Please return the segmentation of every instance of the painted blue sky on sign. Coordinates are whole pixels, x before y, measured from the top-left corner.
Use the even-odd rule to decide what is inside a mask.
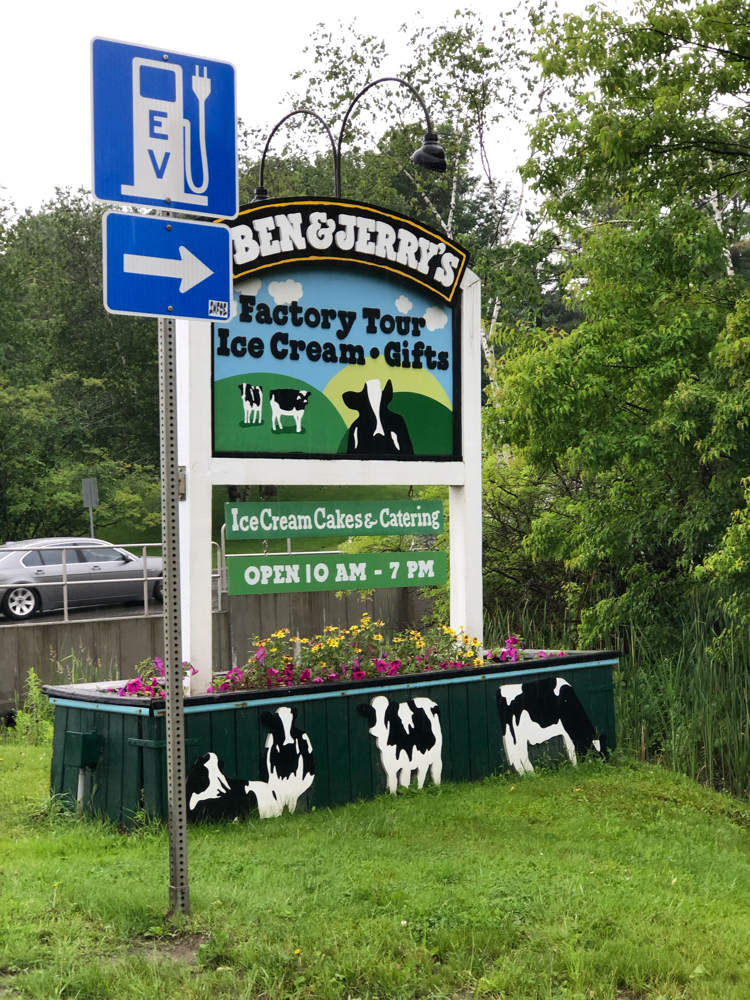
[[[254,371],[273,371],[305,382],[322,391],[344,366],[320,359],[311,361],[307,347],[312,342],[333,344],[338,355],[343,344],[362,345],[366,358],[370,359],[372,349],[376,347],[382,360],[388,343],[400,346],[407,340],[410,360],[416,344],[423,343],[422,371],[434,376],[452,406],[453,399],[452,308],[442,301],[401,280],[390,280],[380,269],[376,275],[345,267],[332,267],[330,263],[322,268],[310,264],[275,268],[271,274],[246,279],[235,284],[233,317],[228,323],[216,323],[215,329],[229,329],[228,345],[238,336],[245,339],[260,338],[263,344],[262,357],[250,357],[246,354],[222,356],[217,353],[219,338],[214,335],[214,380],[218,380]],[[289,344],[276,339],[275,348],[278,353],[288,352],[284,358],[275,357],[272,351],[273,338],[279,333],[286,334],[289,340],[304,341],[305,346],[296,348],[297,358],[293,360]],[[254,296],[251,322],[240,320],[240,294]],[[342,338],[337,335],[351,320],[340,321],[338,312],[356,314],[348,333]],[[259,323],[264,313],[260,304],[266,305],[269,315],[285,322]],[[392,372],[401,376],[415,370],[393,365]],[[291,306],[295,301],[298,306],[295,316],[297,324],[292,323]],[[395,357],[395,348],[391,347],[391,357]],[[362,310],[372,311],[366,317]]]

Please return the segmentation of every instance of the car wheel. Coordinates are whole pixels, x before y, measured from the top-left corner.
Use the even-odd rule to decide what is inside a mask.
[[[163,580],[157,580],[154,586],[153,597],[158,603],[163,603]]]
[[[2,601],[2,609],[5,617],[15,621],[22,621],[30,619],[40,610],[41,602],[37,592],[25,586],[21,585],[9,589],[5,594]]]

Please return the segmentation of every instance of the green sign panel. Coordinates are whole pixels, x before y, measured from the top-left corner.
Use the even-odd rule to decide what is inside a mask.
[[[320,536],[432,534],[443,532],[443,506],[441,501],[408,501],[308,503],[225,503],[226,539],[258,539]]]
[[[373,589],[392,587],[423,586],[445,584],[447,580],[447,555],[439,551],[404,552],[355,554],[337,553],[304,553],[274,556],[229,556],[228,561],[228,591],[229,595]]]

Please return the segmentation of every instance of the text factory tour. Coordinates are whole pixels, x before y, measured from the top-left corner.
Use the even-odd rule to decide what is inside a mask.
[[[240,295],[239,322],[312,329],[331,330],[338,341],[345,341],[357,318],[355,311],[310,308],[304,309],[295,302],[288,305],[276,305],[272,310],[267,303],[255,303],[255,295]],[[361,344],[324,342],[298,339],[293,332],[277,330],[270,338],[269,347],[272,356],[278,360],[298,361],[304,353],[309,361],[365,365],[365,349]],[[422,340],[389,340],[381,349],[387,364],[392,367],[447,370],[449,366],[449,352],[438,351]],[[377,308],[362,308],[362,318],[366,323],[366,333],[418,337],[425,326],[425,318],[382,314]],[[231,336],[228,328],[218,328],[217,356],[247,356],[258,359],[265,354],[266,345],[261,336]],[[380,346],[373,346],[368,351],[370,358],[377,359],[381,353]]]

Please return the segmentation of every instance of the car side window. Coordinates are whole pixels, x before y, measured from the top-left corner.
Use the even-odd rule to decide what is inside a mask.
[[[39,550],[33,550],[24,556],[21,561],[24,566],[29,567],[42,565],[42,558]]]
[[[107,547],[95,547],[91,548],[83,548],[78,550],[81,554],[86,562],[94,563],[113,562],[119,562],[123,561],[122,553],[113,548]]]
[[[45,549],[40,551],[42,558],[42,563],[46,566],[61,565],[63,560],[63,549]],[[66,558],[66,562],[71,563],[76,561],[75,553],[68,551]]]

